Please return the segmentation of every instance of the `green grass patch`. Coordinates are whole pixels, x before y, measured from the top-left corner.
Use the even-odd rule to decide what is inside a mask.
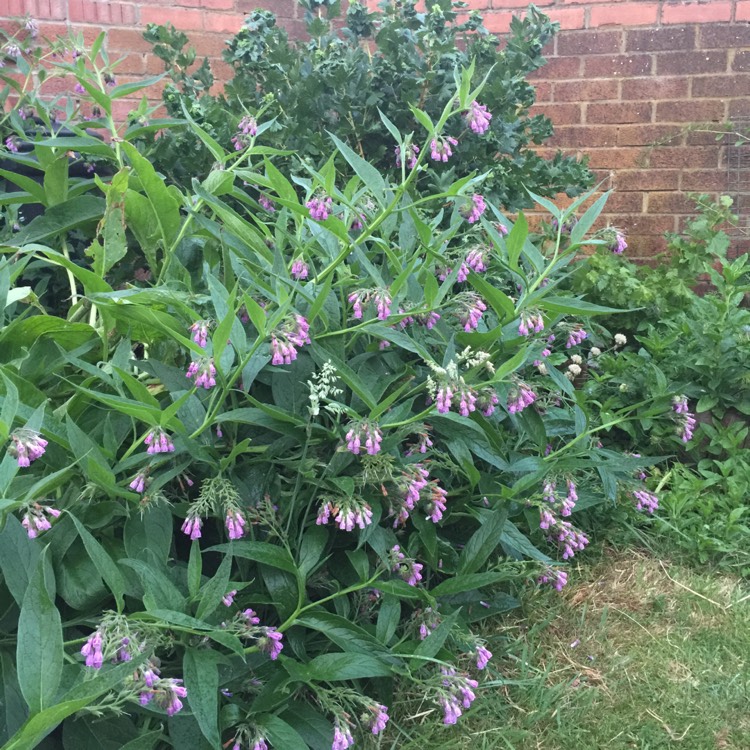
[[[551,592],[530,594],[519,617],[490,624],[486,635],[498,658],[475,705],[454,728],[441,726],[441,712],[418,695],[404,695],[394,711],[394,726],[379,747],[403,750],[457,750],[464,747],[474,750],[593,750],[599,748],[638,750],[681,748],[688,750],[747,750],[750,746],[750,592],[741,581],[661,561],[638,550],[601,550],[601,560],[592,564],[591,556],[576,570],[571,570],[571,583],[561,595]]]

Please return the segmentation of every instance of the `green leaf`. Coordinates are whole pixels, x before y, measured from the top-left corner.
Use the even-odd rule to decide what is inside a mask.
[[[71,230],[88,224],[92,224],[99,221],[104,213],[105,203],[103,199],[90,195],[83,195],[68,200],[48,209],[13,236],[10,244],[19,247],[32,243],[40,243],[47,239],[59,237]]]
[[[200,589],[202,577],[202,556],[199,542],[196,540],[192,540],[188,564],[188,589],[191,597],[195,597]]]
[[[322,611],[311,612],[298,619],[295,623],[320,632],[345,651],[360,654],[378,654],[386,661],[392,664],[399,664],[400,660],[389,652],[387,648],[368,632],[343,617]]]
[[[517,271],[519,266],[518,262],[526,240],[528,236],[528,223],[522,211],[518,216],[515,224],[508,235],[505,242],[508,253],[510,268]]]
[[[37,567],[39,558],[39,546],[36,540],[30,539],[20,523],[14,515],[8,515],[0,532],[0,568],[3,574],[3,578],[11,594],[19,606],[22,604],[29,581]]]
[[[45,204],[49,207],[63,203],[67,198],[69,180],[68,171],[69,164],[67,151],[53,160],[45,167],[44,176],[44,189],[46,196]]]
[[[104,214],[99,226],[99,235],[101,243],[97,239],[87,251],[87,255],[93,256],[93,271],[101,277],[105,276],[113,266],[127,254],[127,244],[125,236],[125,195],[128,187],[129,169],[124,167],[113,178],[106,192],[106,206]]]
[[[160,81],[167,73],[163,73],[158,75],[119,85],[110,90],[109,96],[113,100],[129,96],[143,89],[154,85]]]
[[[259,727],[262,727],[264,735],[272,742],[274,748],[278,748],[281,750],[308,750],[308,746],[297,731],[290,726],[287,722],[272,714],[261,714],[253,717],[254,720]]]
[[[183,609],[185,603],[182,594],[165,574],[153,565],[140,560],[126,558],[119,562],[134,569],[138,575],[145,589],[143,600],[146,607],[149,611],[165,607],[179,612]]]
[[[388,677],[393,675],[392,668],[377,657],[359,653],[327,653],[316,657],[303,668],[308,679],[328,682],[379,677]]]
[[[376,638],[385,645],[388,645],[395,634],[401,617],[401,603],[399,599],[390,595],[384,595],[383,594],[376,624]]]
[[[163,733],[159,729],[144,733],[123,745],[120,750],[153,750],[158,741],[163,738]]]
[[[513,319],[516,315],[514,303],[510,298],[482,277],[472,272],[468,277],[468,281],[477,292],[488,302],[495,312],[501,322],[506,322]]]
[[[32,196],[39,204],[46,205],[47,201],[47,197],[44,188],[32,178],[25,176],[21,174],[3,169],[0,169],[0,176],[12,182]]]
[[[230,549],[224,556],[215,574],[203,587],[203,592],[201,600],[196,613],[197,619],[203,619],[210,615],[221,603],[222,597],[227,593],[232,564],[232,554],[233,550]]]
[[[482,513],[482,525],[469,539],[459,558],[458,572],[462,575],[474,573],[480,569],[500,542],[501,534],[507,519],[507,508]]]
[[[123,610],[126,585],[125,580],[116,564],[98,541],[90,533],[76,517],[70,514],[71,519],[74,523],[89,556],[103,579],[114,596],[117,603],[118,611]]]
[[[237,557],[248,559],[295,574],[298,572],[293,560],[286,550],[278,546],[263,542],[243,541],[236,541],[211,547],[207,551],[230,553]]]
[[[26,719],[28,715],[28,711],[19,687],[16,670],[10,653],[3,650],[0,654],[0,743],[5,743],[12,734],[16,732]]]
[[[164,563],[168,560],[172,539],[172,514],[165,505],[151,505],[142,513],[135,513],[129,517],[124,526],[124,543],[126,552],[129,558],[144,560],[150,563],[152,555]]]
[[[504,548],[507,552],[519,558],[523,556],[538,560],[545,563],[550,563],[551,559],[539,550],[529,541],[525,535],[521,533],[515,525],[511,523],[507,523],[503,529],[501,536],[501,541]]]
[[[188,701],[194,716],[204,736],[216,750],[221,750],[221,739],[218,724],[218,705],[219,683],[218,666],[215,652],[205,649],[188,648],[185,652],[183,660],[183,671]]]
[[[607,191],[591,205],[576,223],[570,234],[570,241],[571,245],[579,244],[588,230],[591,228],[601,213],[612,191]]]
[[[154,168],[148,160],[139,153],[135,147],[125,141],[122,146],[140,180],[143,190],[153,209],[154,217],[159,228],[159,234],[165,250],[170,249],[179,231],[182,222],[179,203],[167,187],[163,178],[157,174]]]
[[[508,578],[507,574],[496,572],[484,572],[486,573],[461,574],[442,582],[437,586],[429,591],[435,597],[454,595],[468,591],[473,591],[480,588],[493,585]]]
[[[54,579],[45,548],[39,559],[24,596],[18,623],[17,650],[17,664],[19,685],[31,713],[39,713],[52,704],[61,680],[64,653],[61,617],[47,588]]]
[[[420,642],[414,650],[414,655],[429,657],[435,657],[438,652],[442,648],[454,627],[461,613],[460,609],[455,611],[443,619],[439,626],[428,635],[425,639]]]
[[[382,207],[385,203],[386,185],[380,173],[380,171],[356,153],[348,146],[332,133],[328,131],[329,135],[340,152],[355,172],[360,178],[377,203]]]
[[[538,306],[548,311],[562,314],[583,314],[587,315],[602,314],[610,314],[626,312],[633,312],[641,308],[634,308],[629,311],[597,305],[577,298],[557,297],[542,297],[537,303]]]

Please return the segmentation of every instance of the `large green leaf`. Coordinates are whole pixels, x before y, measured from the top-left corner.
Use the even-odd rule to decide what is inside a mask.
[[[218,709],[219,679],[217,659],[217,654],[211,650],[194,648],[190,648],[185,651],[183,662],[183,672],[187,694],[187,699],[203,735],[216,750],[221,750],[221,739],[218,724]]]
[[[32,221],[12,238],[12,245],[20,247],[32,243],[41,243],[48,239],[62,235],[71,230],[89,224],[93,224],[101,219],[105,208],[105,201],[101,198],[90,195],[82,195],[68,200],[46,210],[43,214]]]
[[[36,540],[29,539],[28,535],[14,515],[8,515],[0,532],[0,570],[2,570],[4,580],[13,597],[20,607],[23,601],[29,581],[37,567],[39,556],[39,546]]]
[[[18,625],[17,648],[17,666],[20,689],[32,713],[38,713],[51,706],[61,680],[64,652],[61,618],[48,589],[53,584],[54,579],[45,550],[39,558],[35,571],[31,577],[23,599]]]

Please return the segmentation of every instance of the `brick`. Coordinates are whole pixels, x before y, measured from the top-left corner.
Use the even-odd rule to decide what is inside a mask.
[[[743,118],[750,118],[750,100],[742,98],[744,99],[731,100],[729,101],[728,110],[728,115],[729,119],[738,117]]]
[[[617,128],[617,137],[616,142],[618,146],[649,145],[681,145],[683,134],[680,128],[674,126],[656,125],[623,125]]]
[[[244,15],[240,14],[227,14],[209,11],[203,13],[203,28],[207,31],[235,34],[242,28],[244,20]]]
[[[727,187],[727,176],[726,172],[715,170],[691,170],[682,172],[681,181],[681,189],[685,191],[724,191]]]
[[[676,75],[725,72],[727,68],[727,50],[709,50],[711,51],[677,52],[664,52],[656,55],[656,75]]]
[[[553,137],[548,141],[548,145],[552,146],[574,148],[584,148],[610,146],[615,146],[617,142],[617,129],[605,126],[599,127],[571,126],[556,128]]]
[[[609,3],[618,2],[623,4],[631,2],[630,0],[562,0],[562,5],[573,4],[580,4],[593,5],[601,3]]]
[[[575,57],[558,57],[549,59],[547,63],[541,68],[528,75],[529,80],[569,80],[579,77],[581,64],[580,58]]]
[[[729,136],[724,133],[724,129],[712,123],[696,123],[686,135],[686,142],[688,146],[707,146],[729,142]]]
[[[559,23],[561,29],[566,30],[583,29],[585,26],[585,12],[584,8],[550,8],[545,10],[545,14],[549,16],[551,20]]]
[[[615,192],[611,194],[607,201],[606,207],[608,211],[615,213],[639,213],[643,211],[645,193],[637,192]]]
[[[750,21],[750,1],[746,0],[738,0],[735,11],[735,21]]]
[[[692,96],[697,98],[706,97],[738,97],[750,95],[750,75],[728,75],[724,76],[711,76],[694,78],[692,85]]]
[[[746,72],[750,71],[750,50],[737,50],[735,53],[732,63],[732,70],[736,72]]]
[[[529,4],[523,0],[492,0],[491,4],[493,9],[520,9],[525,11]],[[490,4],[490,0],[468,0],[468,8],[476,10],[482,10],[488,8]],[[557,0],[539,0],[541,1],[533,3],[538,6],[553,5]]]
[[[652,69],[652,59],[650,55],[642,55],[595,56],[584,57],[584,74],[586,78],[595,77],[641,76],[650,74]]]
[[[629,234],[628,239],[629,246],[626,252],[629,259],[638,262],[652,260],[648,265],[657,265],[652,259],[652,256],[658,255],[664,253],[667,248],[666,240],[660,235],[637,235]]]
[[[589,26],[594,28],[609,25],[632,26],[643,26],[656,24],[658,19],[659,7],[658,3],[652,2],[631,2],[626,5],[594,7],[589,10]]]
[[[621,31],[597,31],[586,30],[582,31],[573,31],[561,33],[558,38],[558,55],[595,54],[610,54],[620,51],[622,35]]]
[[[142,31],[126,29],[114,29],[108,30],[107,43],[107,47],[110,51],[114,50],[120,52],[145,53],[151,51],[152,45],[144,39]],[[72,4],[75,0],[68,0]]]
[[[652,102],[629,102],[627,103],[613,103],[601,104],[591,103],[587,105],[586,122],[593,124],[603,124],[645,123],[651,121]]]
[[[737,23],[729,25],[713,24],[707,24],[700,27],[699,32],[699,46],[706,49],[715,48],[724,49],[742,47],[750,47],[750,25]]]
[[[631,236],[652,235],[659,236],[668,231],[673,231],[675,225],[674,218],[668,215],[647,215],[635,214],[611,215],[607,214],[605,218],[614,224],[621,226],[627,230],[629,243]]]
[[[531,115],[543,115],[549,117],[555,125],[571,125],[578,124],[582,121],[580,104],[565,103],[563,104],[538,104],[533,107],[531,111]]]
[[[519,13],[505,12],[492,12],[484,15],[483,22],[485,27],[493,34],[504,34],[509,31],[511,22],[514,16],[520,15]]]
[[[262,9],[272,11],[279,17],[294,18],[294,0],[237,0],[236,5],[237,10],[243,12],[250,12],[256,9]],[[484,1],[482,6],[487,7],[489,3]]]
[[[683,193],[671,190],[668,192],[649,192],[647,199],[647,212],[650,214],[662,214],[666,213],[683,214],[694,212],[695,204]]]
[[[732,2],[728,0],[721,2],[714,0],[709,3],[703,3],[695,2],[675,4],[667,2],[663,4],[661,19],[663,24],[682,23],[706,23],[727,21],[731,20]]]
[[[140,11],[140,21],[143,26],[149,23],[161,24],[172,23],[177,29],[185,31],[192,30],[203,30],[203,13],[199,10],[176,8],[161,8],[157,7],[141,6]]]
[[[656,106],[656,116],[655,121],[660,123],[675,122],[717,121],[724,118],[726,108],[724,100],[707,100],[697,101],[692,100],[682,100],[662,102],[658,102]]]
[[[615,188],[619,191],[643,191],[666,190],[678,190],[680,173],[677,169],[669,170],[642,169],[617,172],[615,176]]]
[[[146,57],[141,54],[126,55],[116,69],[118,76],[122,74],[143,74],[147,73],[146,66]],[[163,62],[154,56],[149,56],[158,62],[159,68],[158,73],[163,72],[164,68]]]
[[[535,93],[535,100],[538,102],[547,102],[552,101],[553,95],[553,83],[541,81],[534,85]]]
[[[630,52],[673,51],[687,51],[695,48],[696,38],[696,28],[692,25],[682,27],[663,27],[643,30],[639,29],[628,30],[626,36],[626,51]]]
[[[618,91],[619,85],[617,80],[598,79],[589,81],[563,81],[554,83],[554,98],[556,102],[568,101],[572,102],[599,101],[613,99],[618,99]]]
[[[638,147],[620,148],[595,148],[588,151],[590,165],[592,168],[623,169],[639,167],[645,166],[644,159],[645,149]]]
[[[718,168],[721,154],[721,147],[717,145],[701,147],[670,147],[650,149],[644,153],[645,165],[654,170],[660,170],[664,168],[679,169],[687,167],[694,168]]]
[[[669,77],[655,77],[646,79],[631,79],[623,80],[622,85],[621,98],[625,100],[636,99],[652,99],[656,101],[684,97],[688,96],[689,78]]]

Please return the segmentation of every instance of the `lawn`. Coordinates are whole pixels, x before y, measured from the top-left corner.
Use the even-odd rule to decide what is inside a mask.
[[[475,750],[585,750],[592,748],[655,750],[666,748],[744,750],[750,746],[750,594],[747,586],[736,580],[675,565],[635,549],[600,549],[571,574],[571,583],[562,594],[530,594],[521,613],[486,633],[497,654],[505,653],[484,688],[492,693],[467,715],[461,731],[439,727],[437,710],[413,697],[402,704],[393,728],[401,733],[395,741],[393,733],[379,747],[406,750],[471,748]]]

